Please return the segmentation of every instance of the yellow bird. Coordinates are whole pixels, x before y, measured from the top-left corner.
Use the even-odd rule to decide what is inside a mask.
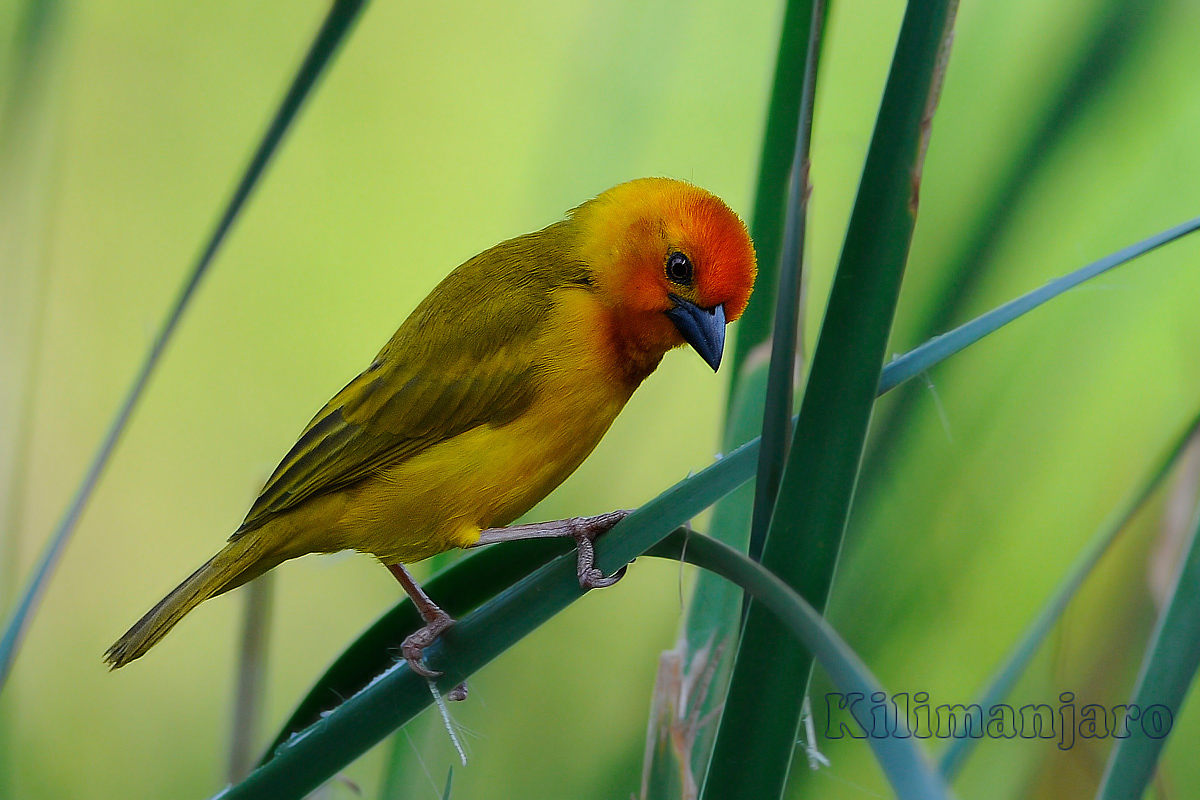
[[[590,519],[503,528],[528,510],[571,474],[593,450],[635,390],[669,350],[688,342],[715,371],[722,356],[725,324],[738,318],[748,302],[756,271],[753,247],[743,222],[717,197],[690,184],[661,177],[623,183],[588,201],[544,229],[500,243],[457,267],[421,302],[368,367],[318,413],[276,469],[227,545],[155,606],[107,651],[105,659],[115,669],[141,656],[200,602],[237,587],[284,561],[303,555],[352,549],[373,554],[395,574],[428,624],[407,639],[402,650],[415,672],[436,675],[422,664],[422,650],[454,621],[423,593],[403,565],[451,549],[533,536],[573,535],[579,544],[579,579],[585,588],[611,584],[592,564],[592,539],[619,520],[621,512]]]

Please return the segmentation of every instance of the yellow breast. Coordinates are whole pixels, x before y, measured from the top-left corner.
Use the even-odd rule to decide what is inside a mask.
[[[482,529],[506,525],[535,505],[576,469],[599,442],[636,387],[623,381],[606,345],[607,312],[586,289],[563,290],[537,347],[546,354],[539,376],[539,390],[531,406],[513,421],[499,426],[481,425],[436,445],[324,501],[329,522],[326,550],[351,548],[375,554],[386,563],[411,562],[448,549],[473,545]]]

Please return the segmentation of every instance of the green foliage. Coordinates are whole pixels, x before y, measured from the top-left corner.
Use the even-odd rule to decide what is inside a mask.
[[[910,4],[901,33],[808,380],[763,554],[763,564],[822,611],[832,582],[854,488],[916,213],[916,194],[929,130],[922,125],[936,107],[954,15],[954,3]],[[770,798],[782,795],[791,764],[812,657],[782,636],[778,624],[751,603],[703,796],[710,798],[744,796]]]
[[[251,158],[248,166],[153,341],[138,373],[109,427],[72,499],[46,545],[30,580],[21,594],[0,638],[0,688],[6,682],[25,631],[50,578],[133,414],[174,332],[215,256],[298,112],[362,10],[365,0],[338,0],[334,4],[283,100]]]
[[[721,575],[740,586],[775,617],[825,668],[840,691],[847,695],[857,693],[867,697],[884,690],[867,668],[814,608],[777,576],[738,551],[711,538],[677,532],[650,553],[673,559],[681,559]],[[871,739],[870,744],[898,797],[931,800],[950,797],[947,789],[912,738],[881,737]]]
[[[1119,737],[1111,752],[1097,800],[1112,800],[1142,796],[1149,787],[1176,715],[1183,705],[1200,667],[1200,564],[1200,540],[1194,530],[1185,549],[1185,553],[1144,656],[1140,672],[1126,717],[1131,733]],[[1200,515],[1195,524],[1200,525]]]
[[[989,709],[1005,700],[1021,676],[1028,669],[1035,654],[1061,618],[1064,612],[1105,554],[1109,552],[1118,537],[1177,465],[1187,445],[1200,429],[1200,415],[1196,415],[1168,448],[1155,468],[1105,520],[1081,553],[1062,582],[1003,662],[976,701],[982,709]],[[952,780],[960,770],[979,739],[965,737],[954,740],[943,754],[940,763],[942,773]]]
[[[264,764],[241,783],[221,795],[225,799],[302,797],[396,728],[408,721],[431,702],[429,685],[402,663],[389,669],[312,726],[288,737]],[[540,567],[526,559],[511,586],[459,620],[453,629],[425,651],[430,666],[445,673],[435,684],[442,693],[464,680],[581,596],[573,553],[567,553]],[[751,477],[758,447],[754,441],[636,510],[611,531],[597,550],[597,564],[607,575],[631,561],[673,530]],[[466,560],[450,570],[458,569],[481,554]]]
[[[358,692],[377,676],[394,666],[397,659],[397,643],[423,623],[409,600],[405,599],[382,616],[341,653],[297,707],[267,750],[268,759],[286,741],[317,722],[345,698]],[[474,553],[432,577],[424,586],[451,616],[458,618],[479,607],[550,561],[571,550],[570,542],[551,539],[535,539],[496,546]],[[428,697],[422,697],[422,708],[428,704]]]
[[[1195,408],[1193,280],[1181,266],[1200,250],[1181,244],[1134,277],[1108,271],[1200,227],[1195,219],[1053,281],[881,366],[888,340],[899,350],[1043,281],[1057,265],[1084,262],[1186,213],[1177,206],[1195,184],[1193,11],[1178,1],[1019,3],[966,6],[945,106],[937,118],[912,258],[906,254],[913,221],[900,212],[924,72],[886,89],[865,171],[860,169],[878,96],[870,72],[892,51],[894,3],[879,9],[839,2],[824,54],[814,136],[814,209],[809,219],[812,295],[804,310],[789,302],[797,271],[779,270],[811,5],[788,2],[777,33],[754,12],[618,3],[597,7],[488,10],[375,8],[272,179],[277,183],[224,248],[232,267],[209,278],[189,327],[175,325],[291,118],[361,4],[339,2],[144,364],[75,501],[52,488],[80,470],[102,423],[79,411],[116,405],[130,355],[146,345],[144,308],[161,306],[196,221],[208,219],[226,172],[279,88],[245,73],[244,52],[293,64],[298,53],[271,50],[268,29],[290,42],[315,14],[219,11],[230,50],[211,49],[200,19],[140,8],[148,38],[131,37],[118,9],[70,8],[36,1],[0,14],[0,33],[30,31],[0,64],[0,166],[27,160],[9,135],[54,74],[46,41],[72,54],[64,139],[37,137],[60,171],[44,225],[26,226],[51,255],[9,260],[50,297],[20,341],[0,292],[0,366],[29,410],[16,427],[29,453],[0,449],[0,480],[11,462],[33,464],[0,493],[6,575],[35,574],[6,636],[6,663],[105,463],[112,463],[89,517],[22,655],[0,711],[4,790],[27,797],[204,794],[211,784],[224,666],[218,609],[135,671],[101,675],[97,655],[123,621],[213,545],[259,477],[238,466],[270,461],[322,398],[451,264],[501,237],[542,224],[580,197],[638,173],[689,176],[742,206],[761,138],[753,222],[763,279],[739,330],[721,459],[647,503],[670,472],[707,463],[717,418],[710,377],[667,361],[588,465],[534,516],[547,518],[641,505],[598,549],[606,571],[646,553],[702,565],[684,627],[689,654],[720,643],[698,719],[721,706],[744,590],[757,597],[739,659],[771,668],[736,680],[724,724],[755,757],[774,748],[773,765],[744,781],[723,742],[708,795],[741,796],[842,796],[846,785],[908,797],[945,794],[924,747],[910,741],[827,742],[828,774],[788,769],[811,650],[825,666],[811,689],[882,691],[863,661],[893,690],[932,689],[954,702],[984,689],[981,704],[1084,687],[1100,702],[1167,703],[1176,719],[1172,739],[1090,743],[1066,754],[1040,742],[951,741],[940,762],[965,797],[1090,796],[1105,775],[1102,797],[1140,796],[1160,762],[1183,796],[1197,785],[1195,712],[1183,704],[1197,665],[1194,533],[1158,615],[1141,578],[1162,511],[1150,501],[1180,452],[1152,453]],[[472,701],[455,710],[483,730],[457,794],[625,796],[634,784],[644,715],[626,652],[646,666],[674,611],[676,571],[641,562],[622,586],[580,602],[564,544],[533,541],[475,553],[438,573],[427,586],[463,622],[429,653],[451,682],[472,673]],[[347,766],[433,701],[427,686],[395,661],[395,646],[419,621],[403,601],[337,656],[335,643],[394,596],[352,561],[344,592],[308,562],[282,570],[269,718],[280,721],[329,655],[333,663],[287,720],[259,770],[225,797],[298,797]],[[791,329],[788,312],[822,334],[798,421],[792,418],[780,347],[770,388],[763,342]],[[737,550],[747,549],[755,471],[785,468],[763,566],[680,526],[717,502],[704,530]],[[434,744],[417,736],[415,759],[389,763],[387,797],[450,796],[454,771],[425,760]],[[944,367],[942,361],[1080,282],[1106,277]],[[693,730],[691,766],[704,775],[716,727]],[[162,139],[163,161],[128,161],[152,130]],[[70,508],[38,564],[27,556],[63,506]],[[147,386],[161,399],[138,413],[119,452],[114,444]],[[0,175],[5,210],[25,202],[8,170]],[[39,354],[36,372],[9,358],[15,343]],[[130,61],[145,83],[92,67]],[[95,108],[112,105],[130,124],[105,128]],[[154,384],[147,379],[174,330],[179,338]],[[124,274],[164,286],[132,295]],[[749,54],[726,60],[732,41],[757,43]],[[95,310],[62,287],[93,288]],[[872,399],[918,375],[900,398]],[[78,771],[59,767],[64,749],[77,754]],[[1069,634],[1045,648],[1066,613]],[[123,107],[109,87],[135,86]],[[154,213],[170,202],[186,210],[177,218]],[[765,405],[775,425],[758,444]],[[906,291],[890,324],[902,269]],[[942,7],[913,3],[910,16]]]
[[[798,334],[802,319],[800,308],[809,193],[810,145],[820,37],[824,16],[824,2],[817,0],[812,2],[800,92],[799,115],[786,205],[783,243],[778,270],[779,282],[773,333],[770,342],[770,363],[763,412],[762,447],[757,471],[749,553],[752,559],[760,561],[784,468],[790,436]]]
[[[811,40],[812,0],[789,0],[785,6],[758,168],[751,233],[758,259],[759,273],[756,288],[739,324],[733,357],[735,367],[743,366],[752,350],[768,339],[773,329],[782,253],[789,182],[800,120],[801,99],[805,81],[805,66]]]
[[[420,624],[417,613],[406,599],[377,621],[345,651],[308,694],[276,738],[261,768],[227,797],[300,797],[392,730],[412,718],[432,702],[420,679],[395,660],[396,644]],[[567,543],[555,540],[530,540],[491,547],[462,560],[433,578],[427,587],[455,617],[472,610],[455,628],[426,651],[433,667],[448,671],[437,684],[444,691],[457,684],[579,597],[578,587],[569,577],[575,554]],[[598,564],[609,574],[657,545],[670,531],[750,480],[761,450],[757,438],[643,506],[612,530],[597,546]],[[943,336],[938,349],[923,347],[886,365],[876,386],[891,388],[901,383],[894,375],[904,370],[926,371],[1015,318],[991,312]],[[1053,283],[1042,302],[1079,284],[1079,274],[1098,275],[1095,265],[1089,265]],[[1121,252],[1147,251],[1161,235]],[[329,709],[331,703],[350,694],[353,700]],[[780,504],[792,503],[791,494],[780,494]],[[1164,469],[1177,455],[1177,447],[1164,462]],[[698,620],[712,620],[702,613]]]

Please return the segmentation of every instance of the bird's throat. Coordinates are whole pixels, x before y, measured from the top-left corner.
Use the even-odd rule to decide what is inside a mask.
[[[633,391],[657,368],[667,350],[682,343],[682,339],[666,317],[660,313],[622,316],[614,314],[609,325],[609,333],[612,344],[613,363],[612,368],[617,378]]]

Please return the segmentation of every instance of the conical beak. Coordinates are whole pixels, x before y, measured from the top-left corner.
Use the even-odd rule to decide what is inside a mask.
[[[723,304],[711,309],[704,309],[685,299],[671,293],[670,298],[675,305],[665,312],[683,337],[715,372],[720,364],[724,346],[726,320]]]

